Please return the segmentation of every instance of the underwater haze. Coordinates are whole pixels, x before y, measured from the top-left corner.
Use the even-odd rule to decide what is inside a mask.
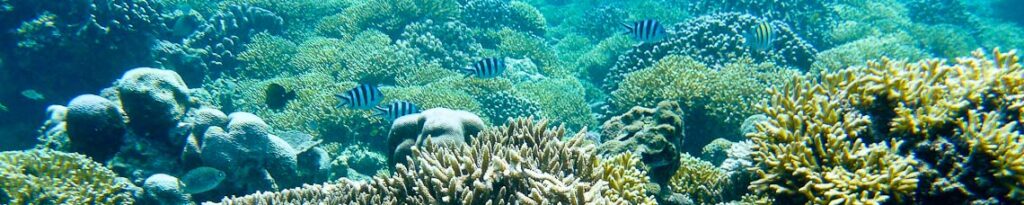
[[[1024,49],[1024,2],[1015,0],[73,0],[0,0],[0,204],[608,204],[974,204],[1024,204],[1024,72],[1017,49]]]

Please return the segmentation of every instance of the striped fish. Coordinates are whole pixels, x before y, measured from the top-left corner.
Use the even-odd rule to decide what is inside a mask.
[[[494,58],[493,57],[479,60],[469,67],[463,70],[471,75],[480,78],[493,78],[501,75],[506,69],[506,65],[504,59],[500,58]]]
[[[664,28],[661,23],[656,20],[650,19],[645,19],[647,20],[635,21],[631,25],[623,23],[622,25],[627,29],[624,34],[630,35],[633,39],[639,41],[647,43],[660,42],[667,34]]]
[[[767,21],[763,21],[752,28],[743,36],[746,40],[746,45],[751,48],[761,51],[769,50],[773,48],[773,43],[775,39],[775,31],[773,26]]]
[[[378,105],[382,101],[384,97],[383,93],[379,90],[379,86],[367,84],[361,84],[356,87],[349,90],[343,93],[334,95],[339,99],[340,103],[336,106],[341,107],[347,107],[355,109],[371,109]]]
[[[374,116],[381,116],[389,121],[393,121],[398,118],[403,116],[412,114],[419,113],[419,108],[414,104],[410,102],[406,101],[396,101],[384,106],[379,106],[375,107],[376,112]]]

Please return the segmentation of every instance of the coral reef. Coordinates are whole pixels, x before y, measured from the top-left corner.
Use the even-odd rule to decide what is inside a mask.
[[[700,63],[716,68],[740,59],[752,59],[754,63],[774,63],[778,65],[796,68],[800,70],[808,70],[813,63],[817,50],[792,32],[786,24],[780,21],[772,21],[747,14],[733,13],[722,13],[698,17],[683,23],[675,25],[668,38],[656,44],[648,44],[637,46],[620,56],[603,81],[603,88],[607,91],[613,91],[617,89],[621,81],[630,73],[653,66],[659,61],[671,55],[683,55],[688,56]],[[747,39],[742,35],[760,22],[769,22],[776,34],[772,48],[764,50],[752,49],[745,45]]]
[[[428,141],[425,146],[413,149],[410,164],[400,164],[393,176],[377,178],[368,183],[355,183],[344,180],[337,184],[315,185],[273,193],[263,193],[241,197],[225,198],[221,204],[255,204],[266,203],[307,204],[314,203],[337,204],[351,203],[376,204],[460,203],[464,204],[485,203],[495,203],[499,204],[516,202],[543,204],[602,204],[609,203],[654,204],[653,199],[632,190],[624,194],[621,189],[640,186],[643,177],[634,158],[627,155],[612,161],[601,160],[586,146],[582,132],[560,142],[565,129],[548,129],[545,122],[534,123],[530,120],[517,120],[504,127],[484,131],[467,145],[446,146],[434,145]],[[634,169],[624,171],[618,169]]]
[[[684,133],[685,126],[683,119],[684,114],[677,102],[663,101],[654,108],[635,107],[621,116],[613,117],[604,123],[601,135],[610,138],[598,147],[598,152],[604,155],[611,155],[630,152],[637,153],[646,165],[646,169],[653,182],[666,185],[670,177],[669,173],[679,167],[678,158],[685,138]]]
[[[1013,171],[1013,161],[1020,152],[1010,151],[1021,144],[1014,123],[1020,122],[1021,88],[1024,83],[1024,75],[1015,52],[1003,53],[996,50],[990,58],[978,49],[972,56],[959,58],[951,65],[936,59],[910,63],[885,59],[870,62],[864,67],[855,67],[825,75],[818,81],[797,81],[781,91],[774,91],[771,103],[760,107],[770,119],[767,123],[757,124],[759,132],[749,135],[756,144],[754,159],[765,170],[757,171],[759,178],[749,186],[754,191],[775,196],[776,202],[807,203],[906,202],[912,199],[926,203],[980,203],[984,201],[1020,201],[1020,181],[1007,178]]]
[[[780,0],[770,1],[748,0],[738,0],[718,1],[701,0],[688,3],[686,10],[694,14],[701,15],[713,14],[725,12],[743,12],[760,17],[761,18],[782,21],[792,25],[794,33],[798,33],[814,45],[820,47],[830,47],[834,44],[827,37],[823,35],[833,28],[833,23],[839,19],[837,12],[832,7],[835,0]]]
[[[131,204],[135,201],[135,197],[141,190],[126,179],[118,177],[114,172],[80,154],[67,153],[46,149],[35,149],[23,151],[0,152],[0,202],[11,204]]]

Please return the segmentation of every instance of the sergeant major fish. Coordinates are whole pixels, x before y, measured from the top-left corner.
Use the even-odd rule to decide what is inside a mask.
[[[769,50],[773,48],[773,44],[776,36],[774,28],[768,21],[764,21],[755,25],[747,33],[743,34],[746,41],[746,45],[751,48],[761,51]]]
[[[624,23],[622,24],[627,30],[623,33],[629,35],[633,39],[642,42],[647,43],[651,43],[658,42],[665,38],[667,34],[664,28],[661,23],[656,20],[650,19],[635,21],[631,25]]]
[[[480,78],[493,78],[501,75],[506,69],[506,65],[504,59],[492,57],[493,58],[485,58],[478,61],[469,67],[468,67],[463,70],[473,76]]]
[[[384,106],[379,106],[375,107],[376,111],[375,116],[381,116],[389,121],[393,121],[398,118],[407,115],[418,113],[420,112],[419,108],[414,104],[410,102],[406,101],[396,101]]]
[[[347,107],[355,109],[360,109],[364,110],[371,109],[378,105],[382,101],[384,97],[383,93],[379,89],[380,86],[367,84],[361,84],[343,93],[334,95],[340,100],[338,107]]]

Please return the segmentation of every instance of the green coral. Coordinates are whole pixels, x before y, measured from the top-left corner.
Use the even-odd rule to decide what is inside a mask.
[[[496,48],[500,55],[504,57],[523,59],[523,58],[530,59],[538,63],[542,73],[547,76],[563,76],[569,73],[559,64],[558,58],[553,49],[549,47],[543,38],[519,31],[514,30],[507,28],[494,32],[488,32],[489,37],[497,40]]]
[[[132,184],[126,179],[120,178],[112,171],[83,155],[56,151],[45,149],[34,149],[23,151],[12,151],[0,153],[0,199],[6,199],[5,204],[132,204],[134,200],[133,195],[140,189]]]
[[[393,44],[391,38],[378,31],[370,30],[360,33],[350,40],[327,38],[313,38],[301,44],[295,57],[290,63],[294,68],[299,70],[331,75],[340,80],[363,82],[393,82],[398,73],[415,67],[413,52],[407,49]]]
[[[261,78],[263,79],[278,76],[282,76],[282,73],[289,74],[293,74],[297,71],[290,67],[289,62],[297,52],[297,45],[294,43],[284,38],[266,33],[263,33],[253,36],[251,42],[246,45],[246,49],[236,57],[244,64],[235,71],[242,77],[249,78]]]
[[[591,127],[597,123],[595,118],[591,114],[591,110],[581,94],[585,92],[581,83],[574,78],[548,78],[533,82],[526,82],[515,85],[517,90],[528,99],[538,103],[542,111],[541,115],[557,123],[564,123],[570,129],[577,130],[587,126]]]
[[[894,34],[892,35],[868,37],[841,45],[818,53],[816,62],[812,65],[810,73],[815,74],[822,72],[829,72],[843,69],[847,66],[862,64],[870,59],[876,59],[885,56],[896,59],[915,60],[927,59],[931,56],[928,52],[910,45],[911,43],[911,37],[905,34]]]
[[[341,34],[355,34],[362,30],[371,29],[379,30],[392,37],[396,37],[400,35],[403,28],[412,22],[424,20],[432,20],[441,22],[458,17],[460,12],[459,5],[456,0],[371,0],[362,2],[347,8],[342,11],[343,15],[335,15],[330,18],[340,18],[335,20],[324,21],[332,24],[321,24],[318,29],[322,30],[342,30]]]
[[[755,64],[747,60],[740,59],[735,63],[728,63],[724,67],[717,69],[710,68],[688,57],[671,55],[657,62],[653,67],[636,71],[626,76],[624,80],[620,82],[619,89],[612,92],[612,103],[619,108],[630,108],[634,106],[651,107],[656,103],[665,100],[678,101],[691,110],[698,110],[712,118],[707,120],[726,124],[726,127],[738,127],[745,117],[755,113],[754,109],[750,105],[755,104],[767,97],[765,90],[781,85],[790,77],[798,75],[797,71],[784,68],[780,68],[768,63]]]
[[[698,204],[712,204],[724,202],[724,191],[731,185],[727,174],[722,170],[710,163],[684,153],[680,155],[680,167],[671,178],[669,182],[669,187],[673,192],[686,194]]]

